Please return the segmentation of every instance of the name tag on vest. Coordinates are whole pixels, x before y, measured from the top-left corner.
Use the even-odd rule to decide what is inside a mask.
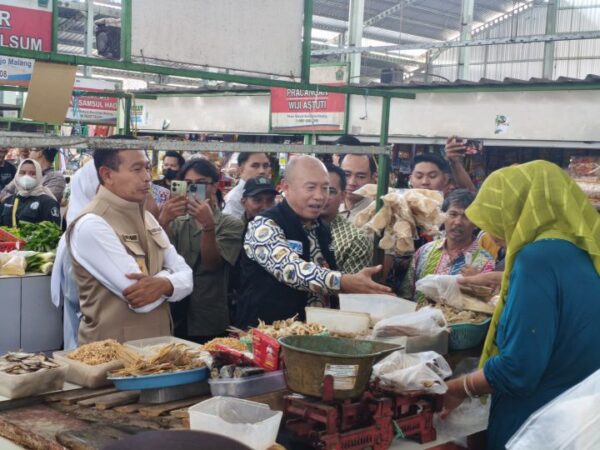
[[[152,235],[160,234],[162,232],[162,228],[160,227],[154,227],[156,228],[152,228],[148,229],[149,233]]]
[[[137,234],[123,234],[122,236],[124,241],[127,242],[139,242],[139,238]]]
[[[303,246],[302,242],[294,240],[287,240],[288,244],[291,250],[300,255],[304,254],[303,253]]]

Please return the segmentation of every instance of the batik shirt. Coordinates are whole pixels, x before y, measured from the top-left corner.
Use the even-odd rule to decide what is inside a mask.
[[[249,223],[244,243],[244,249],[248,257],[257,263],[278,280],[295,289],[309,292],[308,306],[328,306],[328,294],[340,292],[341,284],[341,273],[325,267],[327,264],[319,246],[316,231],[317,224],[305,228],[310,246],[310,261],[306,262],[301,257],[302,252],[301,243],[287,240],[283,230],[274,220],[259,216]]]
[[[330,225],[333,242],[335,259],[338,266],[342,273],[355,274],[364,268],[372,265],[373,253],[373,238],[369,236],[338,214],[332,221]]]
[[[493,257],[481,247],[476,239],[468,246],[464,248],[456,259],[452,260],[446,249],[446,239],[441,239],[426,244],[417,250],[414,256],[401,288],[400,292],[400,296],[407,299],[413,299],[420,302],[425,299],[420,293],[415,294],[415,285],[416,281],[428,275],[459,275],[461,270],[465,265],[469,265],[476,270],[481,273],[493,271],[495,266],[495,261]]]

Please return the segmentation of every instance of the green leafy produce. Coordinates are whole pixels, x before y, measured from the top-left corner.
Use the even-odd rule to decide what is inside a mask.
[[[25,250],[30,250],[40,252],[48,252],[56,249],[62,233],[61,227],[50,221],[43,221],[36,224],[22,221],[20,223],[20,230],[21,238],[26,241]]]
[[[33,273],[38,273],[51,274],[53,265],[55,258],[55,252],[47,252],[45,253],[36,253],[26,258],[26,272]]]

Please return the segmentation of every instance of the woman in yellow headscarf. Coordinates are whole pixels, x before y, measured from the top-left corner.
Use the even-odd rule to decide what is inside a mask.
[[[483,350],[480,370],[449,382],[442,415],[446,416],[467,397],[475,397],[491,393],[492,399],[488,432],[488,449],[501,449],[529,415],[600,368],[600,350],[598,346],[600,335],[600,216],[576,184],[556,165],[542,160],[494,171],[484,183],[476,199],[466,212],[470,220],[483,230],[506,243],[506,266],[502,282],[500,297]]]

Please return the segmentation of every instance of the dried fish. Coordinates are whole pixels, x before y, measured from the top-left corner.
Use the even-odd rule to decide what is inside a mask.
[[[128,353],[128,358],[118,357],[126,366],[125,368],[110,372],[111,376],[116,377],[142,376],[181,371],[204,367],[205,363],[200,358],[200,350],[195,350],[182,343],[174,343],[163,346],[154,356],[147,358],[139,357],[135,358],[133,352]]]
[[[17,375],[44,371],[53,368],[59,367],[59,365],[52,360],[48,358],[43,354],[38,354],[22,352],[10,352],[0,357],[0,371],[10,374]]]

